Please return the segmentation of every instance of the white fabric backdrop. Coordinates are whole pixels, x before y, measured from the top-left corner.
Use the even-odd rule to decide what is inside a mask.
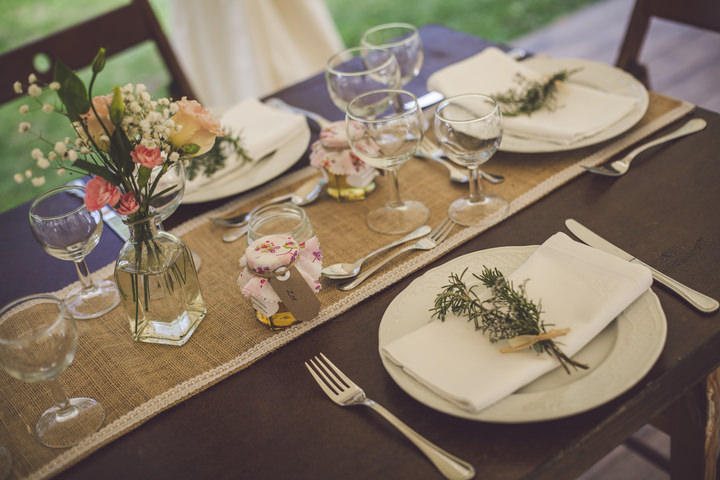
[[[180,61],[201,102],[208,106],[232,105],[248,97],[259,97],[321,72],[328,58],[344,46],[324,0],[173,0],[171,4],[172,28],[170,37]]]

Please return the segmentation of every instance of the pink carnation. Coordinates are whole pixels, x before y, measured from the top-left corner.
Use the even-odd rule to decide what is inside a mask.
[[[136,212],[139,208],[137,200],[132,192],[129,192],[121,195],[119,202],[114,207],[116,212],[121,215],[129,215]]]
[[[103,178],[97,176],[88,181],[86,188],[86,192],[84,202],[89,211],[93,211],[98,210],[108,204],[112,206],[116,205],[120,199],[121,194],[118,188]]]
[[[160,149],[156,148],[149,148],[141,144],[136,146],[131,155],[133,162],[140,164],[143,166],[151,169],[156,166],[162,164],[163,160]]]

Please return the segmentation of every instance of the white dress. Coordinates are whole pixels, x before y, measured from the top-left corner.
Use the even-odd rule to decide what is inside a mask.
[[[260,97],[322,72],[328,58],[344,46],[324,0],[172,0],[170,38],[177,55],[201,103],[208,106],[232,105],[248,97]]]

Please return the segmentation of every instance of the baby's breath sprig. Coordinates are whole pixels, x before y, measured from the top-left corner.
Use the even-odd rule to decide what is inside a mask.
[[[501,106],[502,114],[507,117],[523,115],[531,116],[531,114],[544,108],[553,111],[556,109],[556,95],[559,88],[559,84],[581,69],[575,69],[573,70],[562,70],[551,75],[547,81],[543,82],[530,80],[521,74],[515,75],[515,81],[519,86],[515,88],[511,88],[504,92],[492,95]]]
[[[545,327],[552,326],[541,319],[541,302],[535,303],[526,296],[525,282],[515,289],[499,270],[485,267],[480,275],[472,275],[491,291],[489,299],[481,300],[475,290],[479,285],[469,285],[463,280],[467,267],[461,274],[451,273],[448,284],[443,287],[443,291],[437,295],[432,310],[434,316],[444,321],[449,313],[466,317],[475,324],[475,329],[487,335],[492,343],[504,340],[509,340],[527,336],[529,340],[523,344],[539,353],[546,353],[556,358],[567,373],[571,373],[569,367],[585,369],[589,367],[572,359],[565,354],[552,339],[564,331],[547,331]],[[506,351],[516,351],[516,347]]]

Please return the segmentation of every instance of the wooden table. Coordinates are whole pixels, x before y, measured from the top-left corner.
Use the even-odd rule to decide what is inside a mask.
[[[668,340],[662,355],[646,377],[629,391],[601,407],[565,419],[529,424],[491,424],[452,417],[428,408],[404,393],[385,372],[376,349],[379,322],[390,301],[421,273],[460,255],[490,247],[538,244],[563,228],[566,217],[578,220],[660,270],[716,298],[720,298],[720,217],[715,211],[720,202],[720,115],[700,109],[693,114],[708,120],[707,132],[668,145],[635,164],[630,174],[617,179],[584,174],[427,267],[205,391],[164,412],[62,473],[58,478],[78,479],[141,478],[440,478],[435,469],[408,441],[368,409],[342,409],[331,404],[307,373],[302,362],[322,351],[377,400],[430,440],[474,465],[479,479],[573,479],[661,412],[677,412],[672,427],[673,477],[687,479],[704,477],[705,378],[720,364],[720,315],[699,313],[664,288],[654,286],[668,320]],[[42,253],[29,232],[26,205],[0,215],[0,238],[3,273],[0,277],[0,299],[3,303],[25,294],[59,289],[76,278],[73,266]],[[421,75],[408,88],[424,94],[424,79],[435,69],[479,51],[488,44],[482,40],[437,26],[422,28],[426,59]],[[276,94],[288,102],[339,120],[340,114],[330,102],[321,75]],[[88,261],[92,271],[115,259],[121,243],[108,229]],[[217,201],[204,204],[182,206],[168,221],[169,227],[225,202]],[[502,162],[507,154],[500,153],[490,162]]]

